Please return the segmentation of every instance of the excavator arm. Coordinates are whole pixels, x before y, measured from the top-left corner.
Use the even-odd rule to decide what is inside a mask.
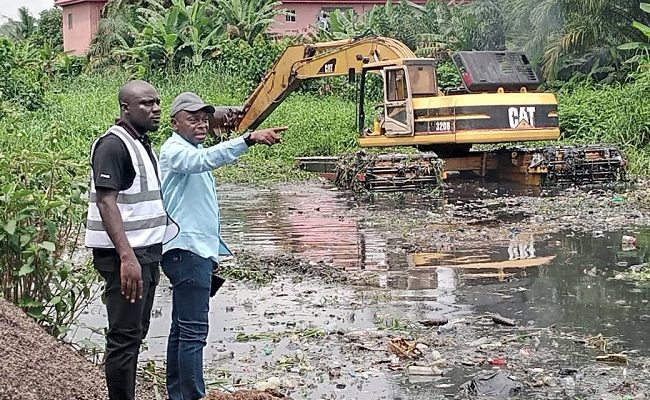
[[[349,39],[313,44],[299,44],[288,47],[282,54],[277,61],[245,103],[241,111],[240,118],[236,126],[236,131],[243,131],[249,129],[254,129],[261,124],[270,113],[293,91],[299,86],[302,81],[307,79],[354,74],[360,73],[363,65],[368,63],[398,59],[415,58],[416,56],[407,46],[396,40],[383,37],[371,37],[359,39]]]

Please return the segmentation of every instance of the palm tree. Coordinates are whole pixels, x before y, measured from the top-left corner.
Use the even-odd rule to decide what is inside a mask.
[[[499,0],[476,0],[463,8],[464,19],[468,19],[474,23],[470,25],[467,33],[473,50],[505,50],[506,46],[506,30],[503,6],[503,2]]]
[[[648,40],[631,25],[636,20],[642,23],[648,23],[648,16],[641,11],[640,0],[580,0],[506,0],[510,24],[510,39],[516,47],[520,47],[530,55],[533,60],[540,61],[545,79],[555,79],[564,61],[575,60],[593,64],[595,60],[607,59],[611,62],[617,62],[616,46],[631,41],[641,41]]]
[[[36,18],[32,16],[28,9],[23,6],[18,9],[18,19],[14,20],[5,16],[10,21],[4,25],[5,35],[9,36],[13,40],[19,41],[28,39],[30,37],[36,32],[37,24]]]
[[[117,65],[113,50],[120,47],[124,44],[131,45],[133,44],[135,34],[132,27],[137,18],[136,9],[137,5],[128,4],[125,0],[110,0],[104,9],[103,15],[99,22],[97,31],[91,41],[88,53],[90,68],[100,68],[111,65]]]

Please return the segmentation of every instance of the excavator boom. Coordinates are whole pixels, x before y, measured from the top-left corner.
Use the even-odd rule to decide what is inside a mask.
[[[270,113],[294,90],[298,87],[303,80],[320,77],[338,76],[360,73],[363,65],[367,63],[417,57],[405,44],[393,39],[380,37],[373,37],[357,40],[350,39],[312,44],[301,44],[289,46],[282,54],[277,61],[245,103],[241,112],[242,117],[235,130],[242,131],[248,129],[254,129],[261,124]]]

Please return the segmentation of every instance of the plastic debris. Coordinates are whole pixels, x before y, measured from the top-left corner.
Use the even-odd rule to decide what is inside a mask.
[[[517,395],[523,388],[520,382],[518,382],[505,374],[502,369],[495,372],[487,371],[482,371],[473,379],[461,385],[461,390],[464,390],[466,394],[471,395],[506,397],[512,397]]]

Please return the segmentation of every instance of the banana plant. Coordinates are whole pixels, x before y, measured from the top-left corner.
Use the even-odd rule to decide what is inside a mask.
[[[185,57],[190,58],[192,66],[196,67],[202,64],[206,55],[214,56],[218,53],[216,44],[218,40],[224,33],[224,26],[223,21],[216,11],[215,7],[208,1],[195,1],[192,5],[183,7],[183,18],[185,21],[185,27],[180,31],[181,44],[178,49],[178,52],[182,52],[187,49],[190,53]],[[174,0],[175,6],[181,8],[183,5],[183,0]]]
[[[636,53],[633,57],[627,60],[626,63],[634,64],[638,64],[641,69],[646,70],[650,68],[650,27],[639,21],[633,21],[632,26],[641,32],[645,36],[646,40],[645,42],[631,42],[618,46],[619,50],[635,51]],[[641,3],[640,8],[646,13],[650,14],[650,3]]]
[[[275,17],[284,13],[281,8],[281,2],[276,0],[217,0],[217,7],[222,14],[232,36],[239,37],[252,45],[258,37],[264,33],[270,25],[275,21]]]
[[[131,46],[125,39],[116,53],[131,59],[147,69],[161,67],[170,72],[181,63],[188,60],[194,66],[200,66],[207,55],[213,54],[219,38],[223,33],[223,24],[210,0],[198,0],[191,2],[184,0],[172,0],[169,8],[165,8],[159,0],[145,0],[146,7],[141,7],[137,9],[139,29],[134,27],[135,40]]]

